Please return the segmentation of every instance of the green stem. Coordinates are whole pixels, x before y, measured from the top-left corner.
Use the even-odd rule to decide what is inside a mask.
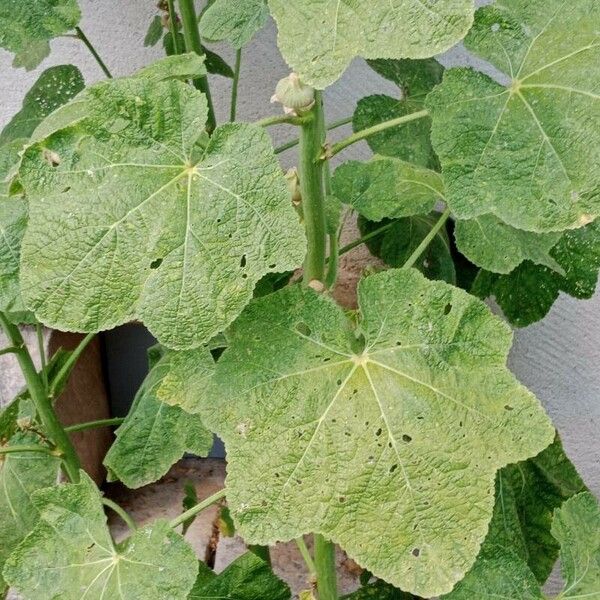
[[[430,114],[427,110],[423,110],[383,122],[355,133],[341,141],[334,144],[327,150],[320,155],[323,160],[330,159],[347,147],[357,142],[393,127],[399,126],[412,121],[426,117]]]
[[[363,244],[372,239],[379,236],[392,227],[396,224],[396,221],[392,221],[386,224],[375,230],[357,239],[342,247],[339,251],[340,256],[352,250],[356,247]]]
[[[309,115],[302,117],[286,115],[275,115],[277,116],[267,117],[255,122],[256,125],[264,128],[275,125],[283,124],[287,124],[300,126],[312,120],[312,116]]]
[[[184,512],[170,522],[170,527],[175,528],[217,502],[226,496],[226,490],[222,489],[204,500],[188,510]]]
[[[8,354],[17,354],[18,352],[18,348],[12,347],[8,347],[1,350],[0,351],[0,356]]]
[[[77,38],[81,40],[88,49],[104,73],[107,78],[114,78],[106,65],[90,41],[84,33],[79,27],[75,27]]]
[[[309,574],[309,578],[311,582],[316,582],[317,576],[317,570],[315,564],[311,555],[307,547],[303,537],[301,537],[294,539],[297,545],[301,555],[306,565]]]
[[[41,373],[42,379],[44,383],[44,386],[47,390],[48,386],[48,381],[46,368],[47,366],[47,360],[45,347],[43,333],[43,328],[40,323],[36,323],[36,333],[38,346],[38,350],[40,355]]]
[[[339,248],[338,233],[328,235],[329,243],[329,255],[327,259],[327,263],[328,267],[326,279],[326,286],[329,290],[334,286],[337,279],[340,252]]]
[[[450,209],[448,207],[441,215],[439,219],[427,235],[411,255],[402,267],[402,269],[407,269],[413,267],[414,265],[447,221],[451,213]]]
[[[346,118],[335,121],[326,126],[327,131],[333,130],[352,122],[353,117],[346,117]],[[298,145],[300,140],[297,138],[293,140],[282,145],[277,147],[273,153],[277,154],[281,153]]]
[[[193,0],[179,0],[179,5],[186,48],[187,52],[194,52],[200,56],[205,56],[202,46],[198,26],[198,22]],[[216,126],[216,120],[213,103],[207,76],[202,76],[193,81],[196,88],[206,95],[208,107],[208,116],[206,129],[209,134],[213,132]]]
[[[43,446],[37,445],[16,445],[14,446],[0,447],[0,455],[4,454],[15,453],[34,452],[38,452],[48,454],[55,457],[59,455],[55,450]]]
[[[324,200],[324,187],[323,162],[318,159],[321,150],[324,133],[322,122],[323,101],[321,91],[316,91],[315,96],[315,105],[311,112],[313,118],[301,126],[299,161],[299,173],[304,220],[308,244],[308,248],[304,266],[303,283],[308,286],[312,281],[325,282],[326,227],[326,222]]]
[[[230,114],[230,122],[234,122],[236,120],[237,110],[237,104],[239,81],[241,67],[242,57],[242,50],[241,48],[236,51],[236,56],[234,70],[234,75],[232,85],[231,99]]]
[[[137,525],[130,515],[120,506],[112,500],[102,497],[102,504],[107,507],[114,511],[126,524],[130,530],[134,531],[137,529]]]
[[[80,463],[75,449],[63,428],[53,408],[51,397],[47,393],[42,380],[36,369],[20,332],[17,326],[9,322],[4,313],[0,313],[0,324],[11,344],[18,349],[16,355],[31,398],[34,403],[45,432],[52,440],[63,456],[65,472],[72,482],[78,482]]]
[[[335,545],[319,534],[314,534],[314,561],[316,569],[317,579],[317,588],[319,600],[338,600],[336,575],[335,552]]]
[[[182,53],[182,50],[179,45],[179,39],[177,25],[177,15],[174,4],[174,0],[167,0],[168,11],[169,15],[169,30],[172,38],[173,48],[174,53],[178,55]]]
[[[61,392],[69,377],[75,365],[91,341],[92,341],[96,334],[94,333],[88,333],[71,353],[53,380],[49,389],[48,396],[51,402],[55,400]]]
[[[113,418],[87,422],[65,427],[65,431],[70,434],[73,433],[93,429],[105,427],[109,427],[121,425],[124,422],[125,418],[121,417],[116,417],[118,418]]]

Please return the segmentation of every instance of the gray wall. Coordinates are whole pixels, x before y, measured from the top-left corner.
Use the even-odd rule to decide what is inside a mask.
[[[600,496],[600,293],[593,300],[581,302],[562,296],[544,321],[517,333],[509,365],[521,381],[533,390],[545,405],[562,435],[567,451],[579,468],[589,486]],[[115,75],[125,75],[162,55],[160,47],[148,49],[143,47],[143,39],[147,26],[155,11],[156,0],[136,0],[116,2],[112,0],[80,0],[84,17],[81,25]],[[258,35],[246,53],[248,57],[243,66],[239,107],[239,120],[253,120],[277,112],[277,108],[269,104],[276,82],[289,71],[276,49],[274,28],[270,27]],[[81,69],[89,84],[103,75],[84,47],[76,40],[64,38],[53,42],[53,52],[37,72],[11,71],[11,57],[0,50],[0,89],[3,102],[0,108],[0,125],[4,125],[19,108],[23,96],[42,69],[54,64],[73,63]],[[328,120],[333,120],[350,115],[358,98],[375,91],[395,93],[394,88],[370,71],[362,61],[356,60],[338,83],[326,92]],[[229,81],[216,76],[212,83],[219,118],[224,119],[228,113]],[[128,395],[128,375],[113,368],[113,389],[122,400]],[[459,49],[443,57],[446,64],[463,64],[470,59]],[[364,146],[356,145],[344,154],[344,158],[358,158],[367,156]],[[131,336],[131,350],[141,353],[146,339],[142,334],[139,340]],[[292,133],[284,127],[275,132],[277,142],[284,142]],[[118,332],[108,337],[109,349],[118,345]],[[232,51],[223,47],[222,54],[232,62]],[[288,152],[283,160],[291,164],[294,152]],[[113,353],[115,358],[123,352],[123,343]]]

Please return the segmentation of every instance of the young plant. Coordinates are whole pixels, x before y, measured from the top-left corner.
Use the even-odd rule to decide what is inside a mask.
[[[510,323],[521,327],[544,317],[561,291],[583,299],[594,293],[600,267],[600,68],[600,11],[596,0],[502,0],[474,11],[473,0],[294,0],[209,0],[197,16],[193,0],[162,1],[145,37],[147,46],[162,40],[169,57],[116,80],[80,27],[76,0],[0,1],[0,45],[15,54],[15,67],[35,68],[48,52],[51,38],[70,34],[86,44],[108,79],[86,87],[77,68],[68,64],[46,70],[0,136],[0,324],[25,377],[26,389],[0,413],[0,595],[11,585],[29,599],[290,599],[291,591],[270,569],[268,547],[295,538],[310,574],[302,598],[337,599],[335,543],[365,569],[361,588],[346,598],[542,599],[542,588],[560,554],[565,586],[558,598],[600,598],[600,508],[566,456],[541,403],[505,367],[513,333],[481,300],[493,295]],[[161,344],[150,352],[150,370],[126,418],[63,428],[52,406],[92,335],[135,319],[144,323]],[[110,476],[133,488],[158,480],[186,451],[207,456],[215,433],[225,441],[228,461],[226,488],[203,500],[188,490],[185,512],[170,522],[158,521],[141,529],[82,472],[69,432],[119,423],[116,438],[104,461]],[[293,73],[282,79],[273,97],[285,110],[254,123],[235,122],[243,50],[271,14],[277,23],[279,46]],[[228,529],[242,536],[252,550],[218,576],[197,559],[182,535],[198,513],[217,502],[227,503]],[[361,99],[353,116],[328,126],[324,91],[357,55],[399,88],[399,99],[381,95]],[[387,265],[367,270],[358,287],[358,310],[345,310],[332,299],[340,255],[363,243]],[[60,352],[37,371],[18,328],[23,323],[89,334],[73,353]],[[470,68],[445,69],[433,57],[460,41],[498,71],[495,79]],[[208,73],[232,77],[231,123],[217,124]],[[364,139],[376,155],[366,162],[347,161],[330,174],[330,159]],[[131,528],[131,536],[117,545],[107,529],[105,507],[116,511]],[[351,211],[357,213],[362,237],[339,249],[340,225]],[[298,139],[274,150],[266,129],[275,124],[298,128]],[[298,145],[298,167],[285,176],[276,155]],[[206,47],[227,40],[236,50],[234,68]],[[355,133],[332,144],[326,132],[352,120]],[[304,542],[305,534],[313,534],[312,552]]]

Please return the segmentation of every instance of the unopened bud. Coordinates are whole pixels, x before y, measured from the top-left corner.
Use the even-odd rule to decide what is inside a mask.
[[[315,90],[311,87],[306,85],[301,82],[299,76],[295,73],[291,73],[288,77],[281,79],[277,85],[275,93],[271,100],[273,103],[278,102],[282,104],[286,113],[300,116],[311,110],[315,103]]]

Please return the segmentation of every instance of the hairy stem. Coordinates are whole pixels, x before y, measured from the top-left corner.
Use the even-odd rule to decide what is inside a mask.
[[[314,534],[314,561],[316,569],[317,579],[317,588],[319,600],[338,600],[336,575],[335,554],[335,545],[319,534]]]
[[[402,268],[407,269],[413,267],[414,265],[447,221],[451,213],[450,209],[448,207],[441,215],[439,219],[405,263]]]
[[[169,30],[172,38],[173,48],[174,53],[178,55],[182,53],[182,49],[179,45],[179,40],[177,24],[177,15],[174,4],[174,0],[167,0],[168,11],[169,15]]]
[[[236,56],[234,70],[234,75],[232,85],[231,97],[230,116],[230,122],[234,122],[236,120],[237,112],[237,104],[239,81],[241,67],[242,57],[242,50],[241,48],[236,51]]]
[[[309,116],[302,117],[287,115],[277,115],[275,116],[267,117],[260,120],[255,123],[258,126],[263,127],[267,127],[275,125],[284,124],[288,124],[293,125],[300,126],[311,121],[313,116],[307,115]]]
[[[307,547],[303,537],[300,537],[295,539],[296,544],[305,563],[309,574],[309,578],[311,583],[316,582],[317,578],[317,570],[313,559]]]
[[[217,502],[226,496],[226,490],[222,489],[183,513],[170,522],[170,527],[175,528]]]
[[[198,22],[193,0],[179,0],[179,5],[186,48],[187,52],[194,52],[200,56],[204,56],[204,52],[202,46],[198,26]],[[206,95],[208,107],[208,116],[206,129],[209,134],[213,132],[216,126],[216,120],[213,103],[207,76],[202,76],[193,81],[196,88]]]
[[[124,422],[125,418],[121,417],[112,418],[88,422],[78,424],[66,427],[65,426],[65,430],[68,434],[72,433],[93,429],[105,427],[109,427],[121,425]]]
[[[50,437],[62,455],[64,468],[67,475],[72,482],[78,482],[80,463],[76,451],[53,409],[52,401],[44,386],[42,379],[37,371],[18,327],[10,322],[3,313],[0,313],[0,324],[12,346],[18,349],[16,356],[22,372],[31,398],[34,403],[46,434]]]
[[[334,144],[320,155],[323,160],[330,159],[347,147],[357,142],[393,127],[396,127],[415,120],[426,117],[430,114],[427,110],[424,110],[383,122],[355,133],[341,141]]]
[[[113,501],[107,498],[102,497],[102,504],[117,514],[125,523],[129,528],[129,529],[134,531],[137,529],[137,525],[133,519],[123,508]]]
[[[352,122],[353,117],[346,117],[346,118],[335,121],[327,125],[326,128],[327,131],[333,130]],[[275,148],[274,154],[278,154],[281,153],[298,145],[300,141],[299,138],[293,140]]]
[[[0,447],[0,455],[12,453],[37,452],[48,454],[55,457],[60,455],[57,451],[47,447],[39,445],[31,444],[33,445],[20,445],[12,446]]]
[[[317,91],[315,95],[315,105],[310,113],[313,118],[301,126],[299,161],[299,174],[303,211],[308,247],[304,268],[303,283],[308,286],[314,280],[324,283],[325,277],[326,231],[326,222],[324,200],[324,185],[323,162],[318,159],[324,134],[322,122],[323,101],[321,92]]]
[[[91,341],[92,341],[96,334],[94,333],[88,333],[82,340],[77,347],[73,350],[68,358],[63,365],[50,385],[48,393],[49,400],[53,402],[62,390],[72,371],[75,365]]]
[[[88,49],[100,67],[107,78],[114,78],[106,65],[90,41],[81,29],[80,27],[75,27],[76,34],[78,39],[81,40]]]

